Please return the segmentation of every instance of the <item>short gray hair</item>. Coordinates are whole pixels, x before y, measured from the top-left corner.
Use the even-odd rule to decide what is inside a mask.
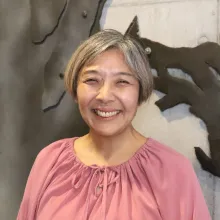
[[[138,103],[140,104],[148,99],[152,93],[153,89],[153,78],[148,60],[144,50],[137,41],[128,35],[124,35],[119,32],[115,30],[109,29],[105,29],[93,35],[81,44],[76,50],[73,54],[67,66],[65,73],[64,79],[66,88],[74,97],[77,97],[77,89],[78,79],[80,72],[84,66],[91,62],[100,54],[105,51],[109,49],[115,48],[120,50],[123,54],[126,62],[130,69],[135,73],[137,78],[139,82],[140,89],[139,90],[139,96]]]

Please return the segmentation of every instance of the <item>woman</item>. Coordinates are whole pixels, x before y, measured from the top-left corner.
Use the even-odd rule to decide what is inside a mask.
[[[147,220],[209,220],[210,218],[199,184],[190,162],[178,153],[151,138],[146,138],[133,128],[132,121],[140,104],[148,99],[152,92],[153,86],[153,81],[149,65],[143,50],[136,41],[113,30],[104,30],[94,35],[84,42],[75,52],[70,61],[65,74],[65,82],[68,90],[78,104],[81,115],[90,128],[89,132],[86,136],[65,139],[54,142],[42,150],[37,157],[30,173],[17,219],[22,220],[58,220],[62,219],[87,220]]]

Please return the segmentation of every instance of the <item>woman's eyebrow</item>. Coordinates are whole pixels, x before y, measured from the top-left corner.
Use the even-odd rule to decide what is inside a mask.
[[[111,73],[115,76],[122,75],[124,76],[128,76],[131,77],[136,78],[134,74],[133,73],[120,71],[121,72],[117,72]],[[95,70],[91,70],[93,69],[89,70],[85,70],[82,75],[85,76],[83,75],[94,74],[101,74],[101,71]]]
[[[96,70],[87,70],[85,71],[84,71],[82,75],[93,74],[98,74],[100,72]]]

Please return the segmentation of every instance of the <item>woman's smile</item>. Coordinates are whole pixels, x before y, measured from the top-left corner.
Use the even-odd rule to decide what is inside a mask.
[[[93,109],[93,113],[94,111],[95,115],[99,117],[99,119],[104,119],[106,120],[109,119],[107,120],[114,119],[122,112],[120,110],[110,111],[106,111],[105,109],[105,111],[97,109]]]

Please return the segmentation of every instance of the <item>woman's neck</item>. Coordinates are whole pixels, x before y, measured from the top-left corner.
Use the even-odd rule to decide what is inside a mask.
[[[86,136],[82,137],[81,142],[81,152],[82,158],[84,154],[84,159],[79,158],[88,165],[95,164],[102,166],[113,165],[117,165],[126,161],[146,142],[146,138],[139,133],[138,133],[132,126],[122,133],[112,136],[102,136],[91,130]],[[77,151],[80,151],[79,147]],[[85,158],[87,158],[87,162],[86,160]]]

